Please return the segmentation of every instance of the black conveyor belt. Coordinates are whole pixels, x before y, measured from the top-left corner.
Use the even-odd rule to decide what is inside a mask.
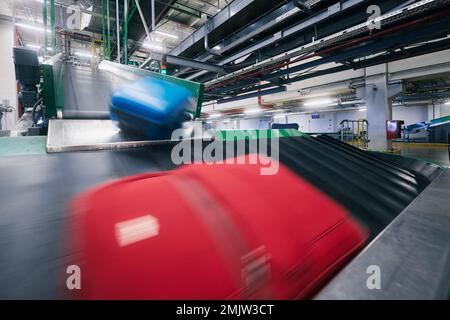
[[[116,178],[139,173],[166,170],[174,168],[170,158],[171,146],[160,145],[140,149],[116,151],[79,152],[39,155],[2,157],[0,164],[0,298],[58,298],[58,274],[64,264],[63,259],[68,253],[63,250],[65,212],[64,207],[69,199],[78,193],[100,183]],[[367,153],[325,137],[307,137],[280,138],[280,161],[296,173],[313,184],[347,208],[352,214],[371,229],[372,237],[377,234],[387,225],[427,186],[427,182],[405,169],[383,161]]]
[[[450,185],[450,171],[447,169],[439,174],[427,188],[383,231],[377,239],[373,242],[355,259],[318,295],[317,299],[346,299],[353,300],[357,299],[368,300],[379,299],[383,300],[396,299],[437,299],[448,300],[450,296],[450,199],[449,195]],[[365,284],[370,274],[367,273],[368,266],[378,266],[380,271],[380,288],[369,290]]]
[[[170,159],[170,152],[164,151],[157,147],[151,149],[131,150],[119,152],[108,151],[51,154],[43,155],[2,157],[0,164],[0,299],[19,299],[23,298],[46,299],[58,298],[58,275],[64,264],[63,259],[65,255],[63,248],[65,213],[64,207],[70,198],[89,187],[117,178],[138,173],[167,170],[173,168]]]
[[[112,89],[124,80],[113,73],[102,70],[84,66],[77,66],[67,61],[64,66],[64,100],[63,117],[69,119],[109,119],[109,109],[110,93]]]

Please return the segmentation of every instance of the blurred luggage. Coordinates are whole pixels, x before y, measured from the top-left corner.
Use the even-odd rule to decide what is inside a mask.
[[[192,93],[187,89],[181,86],[155,78],[146,77],[130,83],[120,88],[112,94],[110,109],[110,118],[119,122],[119,127],[126,133],[130,134],[140,135],[148,139],[169,139],[174,129],[181,128],[181,123],[186,120],[185,114],[185,110],[191,108],[189,105],[193,103],[192,98]]]
[[[194,164],[181,167],[172,171],[155,174],[144,174],[118,180],[84,193],[72,201],[70,208],[73,218],[68,239],[79,254],[75,262],[82,268],[82,290],[73,290],[74,298],[89,299],[299,299],[311,297],[350,259],[360,250],[368,237],[366,229],[358,224],[343,208],[316,188],[281,165],[276,175],[260,176],[261,165]]]

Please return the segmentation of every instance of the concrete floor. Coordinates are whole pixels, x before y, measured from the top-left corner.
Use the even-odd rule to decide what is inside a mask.
[[[399,154],[403,156],[424,160],[446,167],[450,167],[450,158],[449,149],[448,145],[444,144],[411,143],[396,142],[392,145],[394,149],[399,150]]]

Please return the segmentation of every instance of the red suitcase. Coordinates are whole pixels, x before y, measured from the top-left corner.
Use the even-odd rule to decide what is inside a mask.
[[[368,237],[367,230],[354,221],[342,207],[282,165],[276,175],[260,176],[260,165],[222,165],[194,164],[168,172],[138,175],[113,182],[83,194],[72,202],[70,207],[74,218],[70,230],[70,243],[78,253],[75,263],[81,267],[81,290],[71,291],[72,297],[84,299],[297,299],[310,297],[360,249]]]

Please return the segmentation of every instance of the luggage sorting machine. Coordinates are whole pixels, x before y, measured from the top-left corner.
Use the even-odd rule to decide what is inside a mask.
[[[1,251],[5,258],[0,276],[0,298],[61,298],[61,290],[59,277],[65,275],[66,258],[72,254],[63,244],[67,240],[65,232],[69,219],[66,210],[67,203],[80,192],[113,179],[141,173],[162,172],[176,168],[170,157],[173,144],[168,141],[125,140],[105,117],[108,112],[109,98],[105,91],[120,85],[121,79],[134,80],[147,72],[104,61],[96,70],[63,64],[59,57],[55,57],[42,67],[44,76],[43,95],[46,117],[53,118],[49,123],[49,145],[53,147],[48,154],[27,156],[29,165],[23,167],[23,158],[13,157],[7,162],[0,162],[0,195],[6,215],[2,215],[2,225],[8,226],[2,233]],[[370,229],[370,241],[366,242],[364,251],[339,273],[316,297],[321,298],[347,298],[351,299],[380,298],[384,299],[425,298],[442,299],[448,297],[450,224],[448,193],[450,183],[448,170],[428,163],[394,156],[369,153],[323,135],[311,136],[283,129],[268,131],[280,137],[280,162],[299,177],[344,208],[358,221]],[[219,132],[215,139],[223,141],[225,151],[239,140],[249,140],[260,137],[261,131],[246,132],[237,131],[234,138]],[[380,290],[371,290],[366,287],[367,268],[372,265],[378,265],[384,273]],[[197,83],[182,83],[191,89],[194,97],[198,98],[194,116],[200,112],[202,87]],[[20,201],[8,201],[18,194],[22,195]],[[67,143],[66,137],[78,139],[75,143]],[[39,219],[34,218],[36,211],[29,208],[39,208]],[[403,271],[400,277],[396,270]]]

